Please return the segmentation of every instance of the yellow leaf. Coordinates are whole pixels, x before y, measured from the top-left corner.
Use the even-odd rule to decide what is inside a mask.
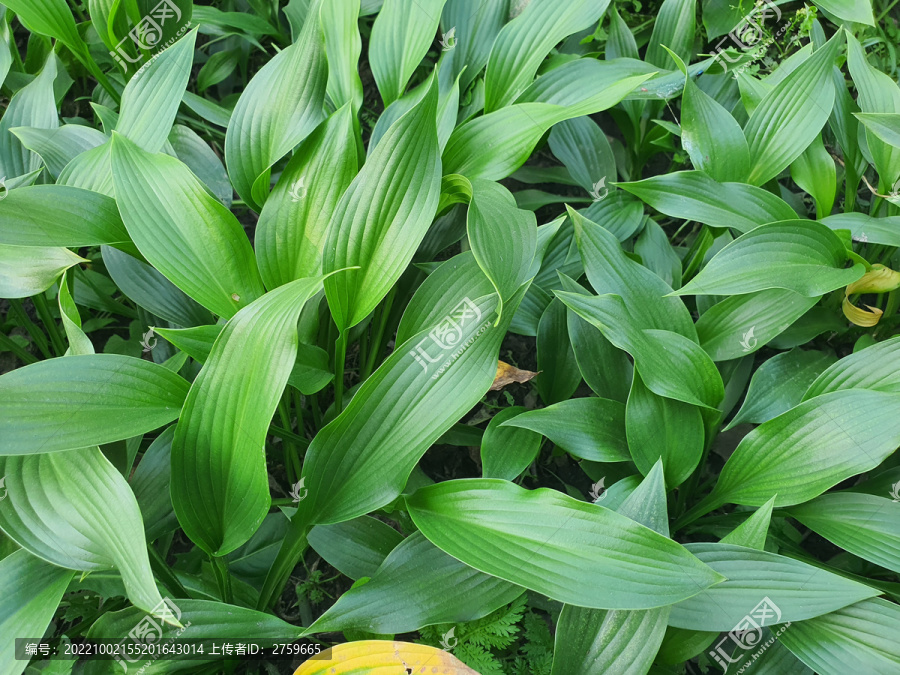
[[[892,270],[880,264],[873,264],[871,270],[863,275],[859,280],[846,287],[846,295],[869,293],[883,293],[892,291],[900,287],[900,273]]]
[[[870,311],[854,306],[846,296],[841,307],[845,315],[853,324],[863,327],[872,327],[878,324],[883,314],[883,310],[870,306],[866,306]]]
[[[305,662],[295,671],[294,675],[416,675],[422,674],[435,675],[479,675],[476,671],[470,668],[449,653],[429,646],[402,642],[373,640],[353,642],[336,646]]]
[[[534,378],[538,373],[520,369],[499,360],[494,383],[489,390],[494,391],[498,391],[512,383],[524,383]]]

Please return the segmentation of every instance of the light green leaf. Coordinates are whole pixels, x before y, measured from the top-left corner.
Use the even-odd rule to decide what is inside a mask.
[[[225,140],[225,157],[229,175],[238,195],[257,212],[268,198],[271,167],[312,132],[325,117],[323,109],[328,77],[328,68],[319,21],[306,21],[297,41],[280,52],[259,70],[243,91],[231,116]]]
[[[815,0],[815,4],[840,19],[850,22],[857,22],[872,26],[875,26],[875,21],[872,10],[871,0]]]
[[[30,31],[55,38],[62,42],[74,52],[82,53],[86,47],[78,32],[72,12],[64,0],[4,0],[3,4],[15,13]]]
[[[787,329],[817,303],[819,298],[810,298],[786,289],[774,288],[747,294],[732,296],[717,303],[703,313],[696,325],[701,345],[714,361],[727,361],[756,352]]]
[[[171,446],[176,426],[172,425],[164,430],[151,444],[143,454],[130,479],[130,484],[140,509],[145,526],[148,543],[152,542],[164,534],[175,531],[178,527],[178,522],[174,512],[170,495],[171,455]]]
[[[25,455],[88,447],[133,437],[161,427],[177,417],[188,390],[188,382],[160,365],[136,358],[111,354],[97,354],[50,359],[17,369],[0,376],[0,455]]]
[[[609,4],[609,0],[577,0],[561,5],[553,0],[531,0],[518,16],[503,27],[495,41],[487,65],[485,79],[485,112],[490,113],[511,104],[522,91],[530,84],[541,63],[552,48],[563,39],[595,24],[604,13]]]
[[[60,278],[58,298],[58,305],[61,319],[69,344],[65,355],[82,355],[95,353],[93,345],[82,329],[81,317],[69,289],[69,284],[65,276]]]
[[[472,567],[572,605],[605,609],[650,609],[679,601],[724,580],[686,552],[682,546],[624,516],[594,504],[585,503],[549,489],[529,491],[507,482],[493,479],[465,479],[444,482],[421,489],[407,499],[411,517],[422,533],[441,549]]]
[[[210,194],[182,162],[166,155],[148,153],[115,132],[112,143],[112,170],[118,206],[127,229],[139,250],[155,268],[196,301],[218,315],[229,318],[264,293],[250,243],[235,216]]]
[[[360,0],[339,0],[321,3],[320,19],[324,35],[325,47],[329,70],[326,92],[335,109],[339,109],[350,102],[354,112],[359,110],[363,101],[363,89],[358,70],[358,63],[361,50],[361,41],[358,25],[358,20],[360,13]]]
[[[445,36],[450,30],[455,29],[456,46],[444,52],[441,68],[441,80],[442,84],[460,77],[460,90],[465,92],[483,70],[495,41],[506,21],[509,14],[508,0],[447,0],[440,22]]]
[[[713,569],[727,578],[724,582],[706,590],[674,606],[668,624],[681,628],[708,631],[732,631],[746,615],[754,617],[753,610],[765,611],[765,618],[755,617],[766,625],[798,621],[822,615],[879,594],[878,590],[800,561],[767,552],[730,544],[714,543],[692,543],[684,547]]]
[[[191,169],[194,174],[198,177],[215,197],[227,207],[231,207],[233,199],[233,189],[221,160],[206,141],[190,128],[181,124],[175,124],[168,136],[168,142],[177,157]]]
[[[10,129],[25,126],[46,129],[55,129],[59,127],[59,122],[54,95],[53,84],[57,76],[57,62],[55,54],[51,53],[40,73],[29,83],[17,91],[10,100],[0,121],[0,176],[9,179],[27,174],[40,168],[41,158],[23,145],[17,137],[10,133]],[[41,0],[42,4],[48,0]]]
[[[330,222],[324,251],[323,270],[329,272],[350,267],[360,268],[326,280],[325,288],[329,306],[338,328],[343,331],[358,324],[372,312],[405,270],[433,220],[439,202],[441,169],[436,126],[437,88],[433,79],[431,89],[420,103],[390,128],[339,201]]]
[[[805,502],[846,479],[876,467],[900,445],[900,394],[862,390],[846,390],[818,396],[759,426],[745,436],[722,470],[717,485],[706,502],[720,504],[730,503],[759,506],[777,494],[776,506],[786,506]]]
[[[900,355],[900,335],[848,355],[832,365],[815,380],[803,396],[803,400],[807,401],[823,394],[844,390],[861,389],[889,392],[900,392],[900,369],[893,367]]]
[[[529,429],[545,436],[565,451],[578,458],[599,462],[617,462],[630,460],[625,440],[625,407],[622,403],[601,398],[590,397],[569,399],[544,408],[522,413],[505,421],[502,426]]]
[[[553,154],[565,165],[572,177],[588,193],[602,191],[606,181],[614,181],[617,175],[615,159],[607,137],[597,124],[590,117],[584,116],[560,122],[552,128],[548,141]]]
[[[372,27],[369,50],[371,69],[386,107],[403,95],[410,77],[423,59],[432,43],[441,18],[441,13],[446,0],[386,0]]]
[[[883,142],[900,149],[900,113],[855,113],[854,116],[862,122],[868,131],[870,131]]]
[[[839,675],[847,672],[888,673],[897,670],[900,665],[900,645],[893,637],[900,628],[900,608],[894,603],[878,598],[860,602],[823,616],[794,624],[781,637],[782,644],[807,665],[823,675]]]
[[[321,288],[321,278],[298,280],[272,291],[239,312],[224,328],[188,395],[172,442],[172,498],[178,520],[187,535],[211,555],[225,555],[247,541],[260,525],[271,505],[265,459],[264,438],[294,364],[298,343],[296,324],[302,306]]]
[[[140,509],[124,477],[96,447],[65,452],[0,458],[0,471],[6,478],[7,498],[0,502],[0,528],[11,538],[35,555],[54,564],[71,569],[87,571],[118,568],[131,603],[149,612],[155,609],[162,600],[151,572]],[[64,360],[80,358],[72,355]]]
[[[344,106],[321,125],[298,147],[262,209],[255,233],[255,252],[262,278],[270,289],[297,279],[321,273],[323,252],[328,223],[340,199],[358,171],[357,150],[353,135],[353,113],[350,106]]]
[[[670,48],[684,63],[689,63],[693,54],[693,48],[695,33],[696,0],[665,0],[659,8],[647,48],[646,61],[656,66],[664,68],[670,68],[671,58],[664,46]]]
[[[740,525],[721,539],[720,543],[737,545],[760,550],[764,550],[769,527],[770,527],[772,511],[775,503],[775,496],[754,512]]]
[[[618,183],[617,187],[635,195],[661,213],[675,218],[700,222],[713,227],[729,227],[743,233],[765,224],[780,221],[797,219],[797,215],[788,204],[766,190],[742,183],[719,183],[701,171],[681,171],[652,177],[641,181]]]
[[[511,602],[524,592],[523,588],[480,572],[446,554],[417,532],[406,539],[393,550],[369,581],[350,589],[306,630],[305,634],[355,629],[380,634],[406,633],[428,625],[470,621],[478,619]],[[452,587],[453,593],[445,592]]]
[[[20,675],[28,664],[27,660],[15,661],[15,640],[23,636],[42,636],[47,629],[74,573],[68,570],[47,563],[24,550],[18,550],[0,560],[0,585],[6,590],[0,614],[0,663],[4,664],[0,670],[5,675]]]
[[[843,42],[844,31],[840,30],[832,38],[768,93],[750,117],[744,129],[750,147],[751,167],[748,183],[760,185],[773,178],[789,165],[812,143],[828,120],[834,103],[835,93],[832,71],[834,61]]]
[[[480,453],[482,465],[482,473],[485,478],[495,478],[512,481],[519,477],[532,463],[538,455],[542,442],[541,434],[531,431],[528,427],[520,428],[505,423],[524,413],[526,409],[520,406],[513,406],[499,411],[491,420],[482,438]]]
[[[761,226],[743,235],[723,248],[695,277],[674,295],[739,295],[772,288],[788,289],[809,297],[819,296],[858,280],[865,271],[859,263],[846,270],[847,253],[843,243],[832,231],[814,221],[792,220]]]
[[[741,423],[761,424],[783,413],[797,405],[803,400],[804,394],[813,381],[829,366],[837,361],[833,355],[820,351],[795,349],[789,352],[779,354],[763,363],[753,375],[743,405],[727,427],[730,428]]]
[[[58,177],[67,164],[81,153],[105,143],[108,139],[103,133],[90,127],[73,124],[65,124],[56,128],[47,129],[27,126],[11,128],[10,132],[28,149],[40,156],[52,177]]]
[[[403,541],[403,536],[389,525],[371,516],[362,516],[358,518],[330,525],[317,525],[309,531],[308,540],[311,547],[331,565],[350,578],[355,580],[365,577],[372,577],[393,549]]]
[[[806,149],[791,165],[791,177],[801,188],[812,196],[816,204],[816,218],[820,219],[830,215],[833,208],[837,191],[837,179],[835,163],[833,159],[826,149],[821,136],[816,137]]]
[[[63,272],[74,265],[89,262],[64,247],[12,246],[0,244],[0,298],[23,298],[42,293],[51,287]]]
[[[893,571],[900,571],[900,502],[883,497],[866,494],[846,492],[825,494],[812,501],[789,508],[789,515],[845,551]]]
[[[684,402],[659,396],[645,386],[640,375],[636,371],[626,407],[625,422],[628,449],[639,471],[646,476],[661,459],[667,484],[672,487],[678,486],[691,475],[696,468],[703,452],[705,439],[703,419],[699,408]]]

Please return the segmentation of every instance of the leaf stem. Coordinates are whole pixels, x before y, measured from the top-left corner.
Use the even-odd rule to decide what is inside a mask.
[[[10,302],[10,307],[19,323],[29,334],[33,342],[44,357],[50,359],[52,355],[49,349],[49,343],[45,334],[28,316],[22,304],[22,300],[12,299]]]
[[[148,544],[149,558],[152,569],[155,575],[166,587],[175,598],[190,598],[190,595],[178,578],[167,564],[162,556],[152,544]]]
[[[335,400],[334,404],[335,408],[335,415],[339,415],[343,410],[344,378],[344,374],[348,336],[348,331],[344,330],[339,332],[335,345],[334,366],[335,377],[334,382]]]
[[[16,355],[25,365],[29,365],[38,362],[38,359],[26,351],[17,343],[4,333],[0,332],[0,346]]]
[[[393,286],[380,307],[377,314],[377,322],[371,343],[368,357],[363,370],[360,375],[360,380],[365,381],[375,369],[375,365],[383,350],[383,343],[386,328],[397,291],[397,285]]]
[[[66,350],[66,345],[63,339],[58,326],[50,311],[46,298],[42,292],[33,296],[32,299],[36,310],[50,337],[51,342],[53,346],[57,356],[62,356]]]
[[[282,442],[283,460],[289,483],[294,484],[298,479],[295,468],[299,463],[299,458],[297,455],[297,449],[293,441],[296,436],[290,431],[291,425],[289,410],[289,395],[286,390],[281,400],[278,404],[277,409],[281,423],[284,428],[279,431],[288,433],[274,434],[280,436]]]
[[[274,562],[267,575],[257,603],[257,609],[264,611],[268,610],[275,602],[289,579],[292,572],[302,557],[308,545],[307,536],[309,529],[309,524],[305,516],[298,511],[290,522],[289,528]]]
[[[210,555],[210,558],[222,600],[225,604],[233,604],[233,593],[230,575],[228,571],[227,562],[224,557]]]
[[[710,494],[676,520],[673,526],[673,532],[677,531],[690,524],[712,511],[721,506],[722,502],[712,494]]]

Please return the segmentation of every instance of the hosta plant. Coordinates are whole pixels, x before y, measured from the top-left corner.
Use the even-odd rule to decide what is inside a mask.
[[[666,0],[226,0],[206,5],[183,0],[0,0],[0,323],[0,673],[457,673],[555,675],[614,673],[900,673],[900,255],[900,9],[896,0],[781,2]],[[103,644],[172,646],[168,653],[144,659],[71,654]],[[266,652],[211,651],[210,642],[250,643]]]

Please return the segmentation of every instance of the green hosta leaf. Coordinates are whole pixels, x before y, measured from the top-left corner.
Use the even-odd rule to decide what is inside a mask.
[[[38,76],[12,96],[0,120],[0,176],[9,179],[27,174],[40,168],[41,160],[39,156],[28,149],[10,132],[11,128],[26,126],[47,129],[57,129],[59,124],[54,95],[53,84],[57,74],[57,62],[55,54],[51,54]]]
[[[861,389],[890,392],[900,392],[900,369],[893,367],[900,352],[900,337],[894,337],[849,355],[830,366],[810,386],[802,398],[806,401],[823,394],[844,390]]]
[[[145,151],[152,153],[160,151],[169,135],[191,73],[197,29],[196,28],[163,51],[144,71],[139,71],[129,82],[122,95],[121,112],[115,130]]]
[[[750,171],[749,146],[741,128],[730,112],[704,91],[687,75],[682,96],[681,126],[682,130],[682,146],[689,155],[695,169],[701,170],[720,183],[745,181]],[[687,73],[684,63],[678,60],[677,64],[682,71]]]
[[[727,579],[722,583],[707,589],[673,607],[669,620],[670,625],[694,630],[727,631],[734,629],[745,616],[756,617],[758,625],[772,625],[812,618],[877,595],[878,590],[794,559],[766,552],[729,544],[715,543],[695,543],[685,545],[688,550]]]
[[[0,455],[24,455],[82,448],[134,437],[165,425],[177,417],[189,387],[184,379],[163,367],[141,359],[113,354],[95,354],[46,360],[0,375]]]
[[[441,168],[435,120],[437,101],[437,89],[432,79],[431,89],[420,103],[390,128],[339,201],[330,222],[322,267],[326,273],[353,266],[361,268],[326,280],[325,287],[328,303],[340,331],[356,325],[369,315],[403,273],[431,224],[439,201]]]
[[[563,121],[553,127],[548,140],[553,153],[567,168],[570,174],[585,191],[589,193],[602,189],[606,180],[613,181],[617,175],[614,155],[606,136],[597,124],[588,116]]]
[[[504,481],[489,479],[452,480],[423,488],[407,499],[410,514],[421,532],[443,550],[472,567],[570,604],[605,609],[648,609],[676,602],[724,580],[688,554],[682,546],[626,517],[599,506],[582,502],[549,489],[529,491]]]
[[[750,147],[751,169],[748,182],[758,186],[776,176],[792,162],[814,141],[829,118],[834,103],[835,93],[832,71],[833,64],[843,41],[844,31],[841,30],[767,94],[751,116],[744,129]]]
[[[4,0],[3,4],[17,15],[30,31],[55,38],[59,40],[73,51],[77,53],[83,53],[85,46],[76,27],[72,12],[64,0]]]
[[[848,1],[826,0],[816,0],[815,4],[828,12],[845,21],[862,23],[867,25],[874,26],[875,22],[872,10],[871,0],[852,0]]]
[[[3,219],[0,223],[0,244],[19,246],[35,246],[78,247],[102,244],[121,244],[130,243],[130,238],[123,224],[114,200],[96,192],[57,185],[38,185],[13,190],[3,199],[2,206]]]
[[[334,107],[338,109],[347,103],[351,103],[353,110],[358,111],[363,101],[363,89],[358,70],[358,63],[361,50],[361,41],[358,25],[360,6],[360,0],[340,0],[335,2],[326,2],[321,5],[320,18],[324,35],[326,53],[329,70],[326,92]]]
[[[837,360],[834,356],[820,351],[795,349],[771,358],[759,367],[751,380],[744,403],[729,425],[729,428],[741,423],[761,424],[789,410],[801,402],[807,389],[822,372]]]
[[[639,471],[646,475],[662,459],[667,484],[673,487],[679,485],[690,476],[699,463],[704,447],[704,425],[700,409],[693,405],[657,395],[645,386],[639,374],[635,373],[626,408],[625,421],[628,449]]]
[[[791,165],[791,175],[794,181],[815,199],[817,218],[822,218],[829,215],[833,208],[837,192],[836,171],[835,162],[826,149],[821,136],[816,137],[806,149]]]
[[[23,672],[28,663],[24,660],[15,662],[15,638],[42,636],[47,629],[74,573],[68,570],[47,563],[24,550],[18,550],[0,560],[0,584],[5,590],[4,602],[0,611],[0,660],[4,665],[4,675],[16,675]]]
[[[295,362],[298,343],[296,324],[302,306],[321,286],[321,278],[298,280],[269,293],[239,312],[224,328],[187,397],[172,443],[172,494],[175,511],[182,528],[197,544],[212,555],[224,555],[243,544],[259,527],[271,504],[265,460],[264,441],[269,425]]]
[[[678,295],[739,295],[772,288],[785,288],[809,297],[819,296],[858,280],[864,272],[862,265],[856,264],[847,270],[843,266],[847,259],[847,253],[843,243],[833,232],[816,222],[795,220],[761,226],[743,235],[723,248],[688,284],[673,294]]]
[[[178,529],[178,522],[174,512],[170,495],[171,469],[171,446],[176,426],[172,425],[160,434],[143,454],[129,481],[141,511],[146,530],[147,540],[151,542],[163,535]]]
[[[488,60],[493,44],[504,25],[509,14],[508,0],[446,0],[441,22],[445,37],[454,28],[456,43],[454,47],[444,52],[441,70],[442,86],[446,81],[460,79],[460,90],[465,92],[483,69]]]
[[[549,405],[568,399],[573,395],[581,381],[580,371],[568,335],[567,310],[561,301],[554,298],[543,312],[538,325],[536,346],[539,375],[536,380],[538,391],[543,402]]]
[[[525,407],[513,406],[500,411],[492,418],[482,438],[480,455],[482,462],[482,473],[485,478],[495,478],[513,481],[528,468],[538,455],[542,442],[541,436],[528,428],[518,428],[513,424],[505,424],[526,411]]]
[[[306,21],[301,33],[293,44],[280,52],[258,71],[241,94],[228,125],[225,144],[225,157],[229,175],[236,191],[246,203],[259,212],[268,195],[271,166],[312,132],[324,118],[323,108],[328,78],[328,69],[322,35],[318,20]]]
[[[479,178],[499,180],[508,176],[525,163],[539,141],[550,127],[565,120],[601,111],[614,106],[649,76],[644,75],[620,80],[597,94],[566,105],[547,102],[524,102],[514,104],[464,123],[454,130],[443,153],[444,174],[459,173],[472,180]]]
[[[257,270],[252,248],[240,224],[231,212],[209,194],[197,178],[177,159],[161,154],[151,155],[116,133],[112,142],[112,169],[118,206],[129,233],[140,251],[154,267],[196,301],[216,314],[228,318],[263,294],[264,290]]]
[[[184,629],[167,626],[162,626],[162,638],[172,638],[226,640],[241,641],[250,638],[255,642],[268,645],[291,642],[297,638],[302,630],[274,616],[250,609],[208,600],[166,598],[168,610],[178,618]],[[117,639],[126,638],[126,644],[133,640],[128,634],[146,618],[146,614],[135,607],[114,612],[107,612],[91,626],[86,635],[90,639]],[[206,663],[221,662],[222,656],[211,656],[208,647],[204,657],[193,656],[189,659],[168,658],[152,660],[148,667],[146,658],[138,662],[144,668],[142,675],[170,674],[174,668],[195,668]],[[87,675],[100,675],[110,672],[111,661],[92,660],[85,669]]]
[[[900,113],[900,87],[891,77],[875,68],[868,62],[864,48],[852,34],[848,34],[848,68],[858,93],[857,101],[863,113],[881,113],[896,114]],[[866,125],[865,134],[869,152],[882,183],[889,187],[900,177],[900,148],[886,143]]]
[[[502,29],[494,43],[487,65],[485,77],[485,111],[489,113],[511,104],[522,91],[530,84],[541,63],[552,48],[566,37],[589,27],[598,21],[609,5],[609,0],[577,0],[561,5],[553,0],[531,0],[522,12]]]
[[[883,142],[900,149],[900,113],[855,113],[854,116],[862,122],[868,131],[870,131]]]
[[[234,72],[238,65],[241,53],[239,49],[233,49],[213,53],[199,71],[197,77],[197,85],[198,91],[203,92],[226,79]]]
[[[470,621],[478,619],[511,602],[524,592],[523,588],[480,572],[451,557],[435,546],[420,533],[415,533],[398,545],[390,554],[369,581],[348,591],[306,630],[306,634],[354,629],[381,634],[405,633],[429,625]],[[456,589],[450,594],[446,593],[447,588]]]
[[[108,139],[103,133],[90,127],[74,124],[65,124],[57,128],[47,129],[36,127],[17,127],[10,130],[26,148],[39,155],[52,176],[58,177],[67,164],[80,154],[105,143]]]
[[[900,665],[900,647],[893,637],[900,628],[900,608],[895,604],[879,598],[863,601],[817,618],[793,624],[781,637],[782,644],[807,665],[823,675],[837,675],[848,672],[894,672]]]
[[[658,395],[714,409],[725,395],[721,377],[711,359],[698,345],[682,335],[670,331],[652,329],[642,330],[630,322],[631,314],[623,299],[616,295],[589,296],[559,291],[555,294],[570,308],[599,329],[612,344],[632,355],[636,367],[648,388]]]
[[[426,54],[434,39],[446,0],[386,0],[372,27],[369,54],[372,72],[385,105],[389,105],[403,94],[411,76]]]
[[[626,255],[615,236],[597,224],[570,210],[569,214],[575,226],[575,235],[588,279],[596,292],[618,294],[630,311],[629,323],[633,323],[637,329],[654,328],[674,331],[692,340],[696,340],[696,333],[690,314],[682,301],[677,298],[663,297],[671,293],[671,287],[655,274]]]
[[[362,516],[358,518],[330,525],[317,525],[309,531],[308,540],[313,549],[331,565],[344,574],[354,580],[364,577],[372,577],[393,549],[403,541],[403,536],[389,525],[370,516]]]
[[[182,326],[196,326],[210,324],[215,320],[210,312],[189,297],[153,267],[121,251],[105,246],[102,250],[103,261],[110,275],[124,295],[156,316]]]
[[[680,288],[682,280],[682,261],[671,245],[667,234],[654,220],[647,218],[643,229],[635,242],[635,253],[640,256],[645,266],[659,276],[668,285],[673,288]]]
[[[861,390],[846,390],[822,395],[801,404],[754,429],[741,442],[724,467],[709,502],[718,504],[731,503],[758,506],[777,494],[776,506],[786,506],[808,501],[841,481],[876,467],[895,450],[900,442],[900,394]]]
[[[565,675],[578,672],[621,672],[636,675],[644,672],[649,668],[664,637],[670,608],[666,607],[642,611],[616,610],[600,610],[564,605],[556,628],[556,644],[552,675]],[[661,465],[657,463],[647,477],[617,509],[619,513],[664,535],[668,535],[665,488]]]
[[[217,199],[227,207],[231,207],[233,200],[233,189],[221,160],[206,141],[190,128],[181,124],[175,124],[168,136],[168,141],[178,158],[190,168],[195,174],[209,189]]]
[[[352,108],[345,106],[321,125],[298,147],[261,212],[255,235],[255,252],[261,275],[270,289],[297,279],[320,273],[327,225],[340,199],[358,171],[357,149],[354,140]]]
[[[131,603],[147,611],[154,610],[162,599],[156,587],[150,567],[140,510],[124,477],[95,446],[69,452],[0,458],[0,471],[6,478],[7,497],[0,502],[0,528],[11,538],[35,555],[61,567],[85,571],[118,568]],[[80,358],[72,355],[64,360]]]
[[[501,299],[499,314],[503,313],[503,302],[509,299],[525,281],[537,247],[537,223],[533,213],[518,209],[514,197],[504,186],[488,181],[475,181],[472,186],[472,200],[468,211],[467,226],[468,239],[475,258],[485,275],[490,279]]]
[[[523,413],[504,422],[503,426],[529,429],[545,436],[561,448],[578,458],[600,462],[613,462],[628,461],[630,457],[625,441],[625,406],[617,401],[593,397],[566,400],[548,407]]]
[[[758,550],[764,550],[767,536],[771,521],[771,516],[775,501],[775,496],[757,510],[740,525],[721,539],[720,543],[741,546]]]
[[[76,156],[63,168],[57,179],[57,184],[80,188],[101,193],[110,197],[114,197],[114,191],[110,166],[111,143],[104,144],[90,149]]]
[[[852,554],[896,572],[900,569],[900,501],[867,494],[849,493],[828,493],[810,502],[792,507],[789,511],[790,515],[807,527]]]
[[[756,352],[786,330],[805,314],[820,300],[815,297],[806,297],[793,291],[779,288],[773,288],[743,295],[731,296],[717,303],[703,313],[696,325],[701,345],[714,361],[726,361]]]
[[[411,303],[397,336],[398,347],[381,367],[363,383],[343,413],[319,432],[308,449],[302,472],[310,495],[300,505],[313,523],[334,523],[353,518],[387,504],[400,494],[410,473],[426,449],[481,398],[494,381],[500,344],[523,291],[509,303],[508,311],[498,325],[494,325],[497,295],[466,296],[484,277],[473,262],[454,275],[463,288],[447,283],[439,270],[426,280],[417,294],[429,299],[427,312],[418,312]],[[455,259],[444,264],[453,271]]]
[[[646,61],[656,66],[667,68],[671,67],[671,60],[664,45],[670,49],[684,62],[689,62],[692,55],[695,33],[695,20],[697,0],[665,0],[659,9],[647,49]]]
[[[0,244],[0,298],[23,298],[42,293],[51,287],[63,272],[76,264],[89,262],[67,249],[60,247],[14,246]]]
[[[61,319],[69,344],[65,355],[82,355],[95,353],[93,345],[82,329],[81,317],[69,289],[69,284],[65,277],[61,277],[59,286],[58,305]]]
[[[742,183],[719,183],[701,171],[683,171],[656,176],[635,182],[618,183],[617,187],[635,195],[661,213],[676,218],[696,221],[715,227],[729,227],[743,233],[765,224],[779,221],[796,219],[797,215],[788,204],[766,190]]]

